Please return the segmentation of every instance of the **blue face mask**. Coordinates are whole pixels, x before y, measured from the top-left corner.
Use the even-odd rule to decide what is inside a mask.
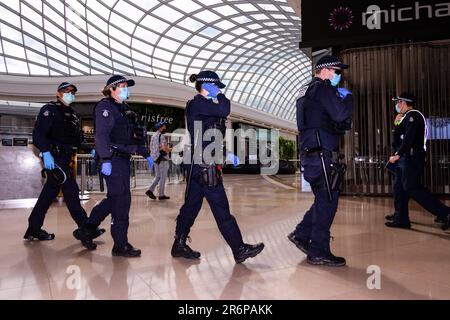
[[[395,109],[397,113],[401,113],[401,108],[399,104],[397,103],[395,107]]]
[[[120,100],[124,102],[125,101],[129,99],[129,91],[128,87],[123,87],[125,88],[120,88],[120,92],[118,94],[118,98],[119,96]]]
[[[341,81],[342,77],[342,75],[339,75],[335,73],[333,77],[333,79],[331,79],[331,84],[335,87],[337,87]]]
[[[66,105],[70,105],[75,102],[75,95],[71,93],[64,93],[63,96],[62,100],[63,100]]]

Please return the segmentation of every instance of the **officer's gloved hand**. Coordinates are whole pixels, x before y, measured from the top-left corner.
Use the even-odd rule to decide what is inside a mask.
[[[105,176],[110,176],[112,172],[112,164],[110,163],[103,163],[101,169],[101,173]]]
[[[347,96],[352,94],[353,93],[348,90],[349,89],[343,88],[338,88],[338,90],[339,94],[342,99],[345,99]]]
[[[95,158],[96,154],[96,150],[94,149],[93,149],[90,154],[91,154],[91,156]]]
[[[240,165],[240,160],[236,155],[232,153],[228,153],[227,156],[227,161],[232,162],[234,167],[236,168],[237,167]]]
[[[154,161],[152,157],[151,156],[147,158],[148,163],[150,171],[151,170],[152,170],[154,165]]]
[[[217,97],[218,95],[221,91],[217,86],[211,83],[206,83],[202,85],[202,88],[208,92],[208,97],[212,99],[218,98]]]
[[[50,152],[44,152],[42,155],[44,163],[44,168],[48,170],[52,170],[55,169],[55,162],[53,157]]]

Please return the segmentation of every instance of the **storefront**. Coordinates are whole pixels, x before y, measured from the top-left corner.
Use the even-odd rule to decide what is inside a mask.
[[[345,154],[348,167],[345,188],[345,193],[363,195],[386,195],[392,193],[392,178],[383,167],[391,153],[393,121],[396,113],[391,98],[408,90],[418,97],[418,109],[424,113],[430,125],[427,166],[425,172],[425,183],[435,194],[450,194],[450,142],[447,122],[450,115],[450,84],[448,76],[450,69],[450,1],[418,0],[384,0],[338,1],[324,0],[319,7],[312,1],[302,1],[303,26],[301,49],[312,53],[313,59],[318,59],[323,54],[331,53],[338,56],[352,67],[344,74],[344,85],[353,92],[355,105],[354,112],[354,125],[352,131],[343,138],[341,152]]]

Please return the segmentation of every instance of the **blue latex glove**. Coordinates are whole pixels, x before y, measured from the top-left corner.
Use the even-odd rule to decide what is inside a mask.
[[[206,83],[202,85],[202,88],[208,92],[208,97],[213,99],[217,98],[218,95],[221,91],[217,86],[211,83]]]
[[[151,170],[152,170],[154,165],[154,161],[152,157],[148,157],[147,159],[150,171]]]
[[[101,169],[101,173],[105,176],[110,176],[112,172],[112,164],[110,163],[103,163]]]
[[[93,149],[90,154],[91,154],[91,156],[95,157],[96,155],[96,151],[97,150]]]
[[[352,94],[348,89],[344,88],[338,88],[338,90],[339,94],[342,99],[346,98],[347,96]]]
[[[228,153],[227,156],[227,160],[228,162],[232,162],[234,167],[236,168],[237,167],[240,165],[240,160],[236,155],[232,153]]]
[[[42,155],[44,163],[44,168],[48,170],[52,170],[55,169],[55,162],[53,157],[50,152],[44,152]]]

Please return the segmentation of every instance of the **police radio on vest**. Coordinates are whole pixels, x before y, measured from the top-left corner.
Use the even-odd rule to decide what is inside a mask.
[[[415,1],[413,6],[398,8],[393,3],[390,7],[390,9],[382,9],[377,5],[372,5],[367,8],[366,12],[362,12],[362,23],[370,30],[378,29],[378,30],[382,29],[382,25],[385,24],[397,22],[406,22],[415,20],[450,17],[450,2],[446,2],[434,4],[424,4],[419,1]]]

